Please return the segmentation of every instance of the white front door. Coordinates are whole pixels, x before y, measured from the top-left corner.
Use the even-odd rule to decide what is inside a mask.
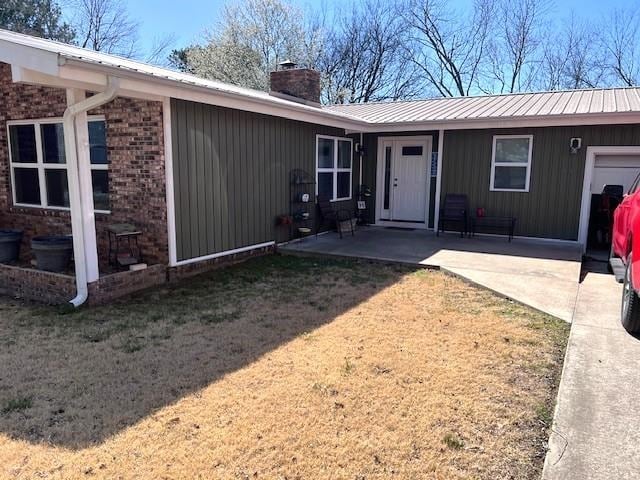
[[[386,221],[416,223],[427,224],[430,170],[431,142],[429,138],[424,137],[411,139],[405,137],[400,139],[381,139],[381,151],[378,178],[382,188],[378,197],[381,203],[380,214],[380,220]]]
[[[415,222],[424,222],[426,218],[427,178],[429,174],[425,142],[397,141],[393,170],[393,185],[394,189],[392,211],[392,219],[396,221]]]

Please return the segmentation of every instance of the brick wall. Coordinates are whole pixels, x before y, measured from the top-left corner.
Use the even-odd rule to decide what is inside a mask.
[[[37,301],[41,303],[58,304],[64,304],[73,298],[76,294],[75,279],[73,276],[42,271],[14,266],[0,264],[0,294],[10,296],[14,298],[19,298]]]
[[[23,299],[54,305],[65,304],[75,297],[76,293],[75,277],[68,275],[42,271],[29,268],[0,264],[0,294]],[[96,282],[89,284],[89,294],[88,305],[98,305],[108,303],[118,298],[166,283],[167,279],[167,266],[158,264],[139,271],[124,271],[103,276]]]
[[[159,264],[142,270],[134,271],[124,271],[103,276],[96,282],[89,284],[89,305],[96,305],[105,304],[121,297],[166,283],[167,279],[167,266]]]
[[[164,164],[164,147],[161,103],[134,99],[118,98],[90,114],[103,114],[106,120],[108,153],[110,162],[109,182],[111,214],[96,214],[96,228],[99,246],[98,252],[101,265],[107,265],[107,239],[105,227],[108,223],[132,222],[144,232],[140,240],[147,264],[168,263],[168,256]],[[69,213],[65,211],[30,208],[13,207],[12,199],[6,121],[14,120],[62,117],[66,104],[66,93],[61,89],[12,84],[10,65],[0,63],[0,161],[0,226],[25,229],[22,252],[23,261],[31,258],[29,246],[32,236],[46,234],[66,234],[71,232]]]
[[[100,251],[105,253],[101,255],[102,261],[106,260],[107,244],[106,225],[110,223],[134,223],[143,233],[140,240],[145,262],[152,264],[158,263],[168,264],[167,216],[166,203],[162,103],[122,98],[116,98],[114,101],[104,106],[100,112],[89,112],[105,114],[107,133],[107,145],[110,164],[109,180],[111,215],[96,215],[96,226]]]
[[[312,69],[294,69],[275,71],[270,73],[270,90],[276,92],[300,98],[315,103],[320,103],[320,73]]]
[[[269,254],[275,251],[275,246],[270,246],[266,247],[258,248],[234,254],[227,255],[207,260],[196,262],[175,267],[168,268],[168,280],[171,282],[176,281],[198,275],[222,267],[241,262],[253,257]]]
[[[136,271],[124,271],[101,276],[99,280],[88,285],[89,291],[88,305],[92,306],[105,304],[122,297],[170,282],[175,282],[219,268],[229,266],[257,256],[273,253],[275,247],[271,246],[177,267],[168,267],[162,264],[153,265],[145,269]],[[76,294],[75,278],[70,275],[42,271],[17,266],[0,264],[0,294],[52,305],[68,303]]]

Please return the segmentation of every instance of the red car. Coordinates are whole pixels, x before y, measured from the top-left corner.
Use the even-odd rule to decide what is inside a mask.
[[[610,265],[617,280],[623,284],[623,290],[621,316],[623,326],[629,333],[640,333],[640,187],[640,174],[614,212]]]

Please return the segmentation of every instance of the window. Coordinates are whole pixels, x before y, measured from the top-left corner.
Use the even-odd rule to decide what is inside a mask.
[[[504,191],[525,192],[529,191],[530,172],[531,164],[533,135],[527,135],[525,136],[494,136],[493,141],[493,148],[491,170],[490,191]]]
[[[403,146],[402,149],[402,156],[422,156],[423,154],[423,147],[421,146]]]
[[[317,136],[317,195],[323,197],[329,198],[331,201],[348,200],[352,198],[352,141],[348,139],[335,137]]]
[[[389,210],[390,206],[391,170],[392,150],[392,146],[385,146],[385,154],[384,177],[384,185],[383,210]]]
[[[63,124],[60,120],[35,120],[27,122],[9,122],[8,126],[14,201],[14,205],[59,209],[69,209],[69,198]],[[91,117],[88,123],[89,133],[90,155],[94,205],[95,210],[105,212],[109,211],[108,186],[108,161],[106,147],[106,125],[103,119]]]

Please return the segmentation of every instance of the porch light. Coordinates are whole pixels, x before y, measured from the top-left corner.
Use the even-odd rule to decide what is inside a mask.
[[[582,139],[578,137],[575,137],[570,139],[570,153],[573,154],[577,154],[580,149],[581,149],[581,143]]]

